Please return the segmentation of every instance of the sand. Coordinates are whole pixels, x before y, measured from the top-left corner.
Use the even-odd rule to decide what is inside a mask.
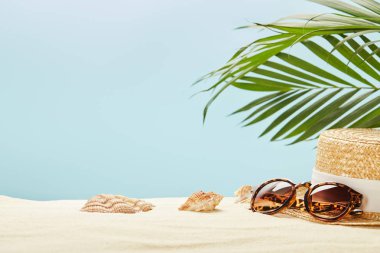
[[[340,252],[380,252],[380,228],[347,227],[341,226],[317,224],[295,218],[285,217],[277,217],[253,213],[240,204],[234,204],[232,198],[225,198],[218,207],[217,211],[210,213],[201,213],[178,211],[178,207],[186,198],[172,198],[146,199],[157,206],[154,210],[146,213],[130,214],[109,214],[87,213],[78,211],[85,204],[84,200],[38,201],[23,200],[0,196],[0,253],[26,252],[30,253],[89,252],[93,253],[102,252],[201,252],[235,252],[278,252]]]

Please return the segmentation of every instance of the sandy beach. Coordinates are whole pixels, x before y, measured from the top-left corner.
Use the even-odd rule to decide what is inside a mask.
[[[33,201],[11,198],[4,196],[0,196],[0,252],[8,253],[21,252],[35,253],[53,252],[57,253],[62,252],[145,252],[235,252],[322,252],[380,252],[380,228],[347,227],[341,226],[317,224],[295,218],[285,217],[277,217],[253,213],[240,204],[233,204],[233,198],[224,198],[216,211],[211,213],[179,212],[178,207],[186,198],[163,198],[146,200],[156,205],[154,210],[146,213],[130,214],[104,214],[79,212],[86,200]]]

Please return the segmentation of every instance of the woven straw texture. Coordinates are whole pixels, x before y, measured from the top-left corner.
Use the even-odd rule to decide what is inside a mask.
[[[375,180],[380,180],[380,130],[370,129],[333,129],[322,132],[318,142],[317,154],[316,169],[322,172],[333,174],[339,176],[344,176],[356,178]],[[284,209],[282,213],[300,218],[306,220],[324,224],[344,225],[353,226],[380,226],[380,213],[366,212],[359,216],[355,217],[349,215],[339,221],[327,223],[316,219],[305,211],[294,209]],[[301,187],[297,192],[297,198],[303,199],[306,189]]]
[[[380,130],[372,129],[331,129],[323,132],[319,138],[317,152],[316,169],[322,172],[333,174],[339,176],[345,176],[353,178],[357,178],[375,180],[380,180]]]
[[[323,224],[335,225],[356,226],[380,226],[380,214],[378,213],[363,213],[361,216],[357,217],[348,216],[338,221],[334,222],[328,222],[320,221],[312,216],[308,213],[306,211],[302,211],[294,209],[286,209],[281,213],[299,218],[310,221]]]

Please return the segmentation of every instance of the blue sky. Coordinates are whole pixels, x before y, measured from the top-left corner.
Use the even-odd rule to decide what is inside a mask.
[[[231,89],[217,100],[211,109],[206,124],[202,125],[202,110],[210,94],[189,97],[207,85],[191,87],[192,83],[202,75],[220,66],[240,47],[263,34],[255,30],[233,30],[251,21],[268,22],[290,14],[326,12],[326,9],[304,0],[226,1],[177,0],[105,1],[96,0],[54,1],[41,0],[0,2],[1,62],[0,91],[0,194],[33,199],[83,199],[99,193],[115,193],[135,197],[160,197],[183,196],[200,189],[216,191],[228,196],[241,184],[256,184],[272,177],[285,177],[298,181],[309,180],[315,157],[315,141],[287,147],[284,142],[269,143],[268,138],[257,139],[266,122],[250,128],[238,127],[239,118],[226,116],[239,106],[255,98],[257,94]]]

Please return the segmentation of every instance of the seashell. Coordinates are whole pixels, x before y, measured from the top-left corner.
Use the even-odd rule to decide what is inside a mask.
[[[244,185],[242,186],[234,192],[234,194],[237,198],[235,201],[235,203],[249,203],[251,200],[253,188],[251,185]]]
[[[206,192],[200,191],[192,194],[183,205],[178,208],[179,210],[188,211],[204,212],[211,211],[215,210],[215,208],[220,202],[223,198],[223,196],[215,193],[213,192]]]
[[[154,206],[150,203],[146,202],[142,200],[130,198],[124,196],[118,195],[105,194],[101,194],[95,196],[87,201],[87,203],[82,207],[81,211],[89,212],[110,213],[129,213],[146,212],[152,210]]]

